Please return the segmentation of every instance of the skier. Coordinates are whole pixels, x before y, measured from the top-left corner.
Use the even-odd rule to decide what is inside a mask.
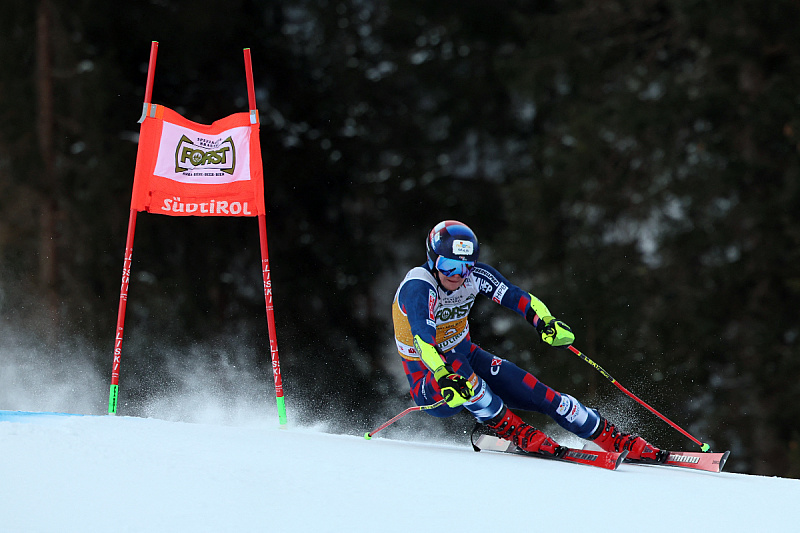
[[[563,450],[552,438],[521,420],[510,408],[540,412],[550,416],[562,427],[581,438],[591,440],[607,451],[628,451],[628,459],[661,462],[669,455],[637,436],[621,432],[595,409],[589,409],[569,394],[559,393],[513,363],[483,350],[470,339],[468,316],[478,294],[484,296],[524,317],[537,331],[542,341],[553,347],[565,348],[574,342],[574,335],[565,323],[555,318],[545,304],[533,295],[512,284],[493,267],[479,261],[479,243],[473,231],[460,221],[445,220],[433,227],[426,240],[427,263],[410,270],[396,291],[392,311],[396,344],[410,385],[412,397],[417,405],[430,405],[444,398],[447,403],[427,412],[436,417],[449,417],[465,408],[492,433],[511,442],[524,451],[559,456]]]

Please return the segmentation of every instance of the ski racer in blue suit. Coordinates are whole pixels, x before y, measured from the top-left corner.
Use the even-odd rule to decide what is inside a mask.
[[[552,438],[524,422],[511,409],[540,412],[548,415],[562,427],[580,437],[594,441],[603,449],[610,451],[629,450],[628,458],[658,462],[666,458],[666,454],[640,437],[620,432],[612,423],[568,394],[556,391],[510,361],[483,350],[470,337],[468,316],[477,297],[483,296],[517,313],[535,327],[543,342],[555,347],[566,348],[575,340],[569,326],[555,318],[545,304],[533,295],[514,285],[492,266],[478,262],[479,244],[474,232],[462,222],[447,220],[435,225],[426,239],[427,263],[410,270],[396,291],[392,309],[396,345],[409,381],[412,397],[417,405],[431,405],[443,399],[447,403],[426,412],[436,417],[450,417],[465,408],[494,435],[510,441],[525,451],[559,456],[564,450]]]

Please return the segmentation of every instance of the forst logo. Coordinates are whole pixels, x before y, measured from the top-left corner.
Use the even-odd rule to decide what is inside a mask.
[[[199,139],[196,143],[183,134],[175,151],[175,172],[180,173],[192,170],[212,170],[224,172],[230,175],[234,173],[236,160],[235,147],[231,136],[224,140],[213,140]]]
[[[444,307],[439,309],[436,314],[436,319],[442,321],[448,321],[452,319],[461,318],[468,314],[472,304],[472,302],[468,302],[468,303],[458,306],[450,308]]]

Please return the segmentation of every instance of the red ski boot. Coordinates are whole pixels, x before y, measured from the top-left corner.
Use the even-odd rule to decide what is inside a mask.
[[[614,425],[601,416],[598,428],[590,438],[602,448],[607,451],[620,452],[624,450],[628,450],[627,460],[660,463],[666,461],[669,455],[669,451],[663,451],[653,446],[642,438],[635,435],[619,432]]]
[[[490,431],[500,438],[510,441],[523,451],[555,456],[561,456],[565,450],[544,433],[534,428],[523,421],[504,405],[499,414],[485,424]]]

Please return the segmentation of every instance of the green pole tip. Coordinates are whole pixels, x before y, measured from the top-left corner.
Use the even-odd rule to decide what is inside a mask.
[[[364,434],[364,438],[367,440],[371,440],[372,437],[370,436],[369,432],[367,432]]]
[[[701,451],[704,452],[709,452],[711,449],[709,444],[705,443],[703,443],[701,447]]]

